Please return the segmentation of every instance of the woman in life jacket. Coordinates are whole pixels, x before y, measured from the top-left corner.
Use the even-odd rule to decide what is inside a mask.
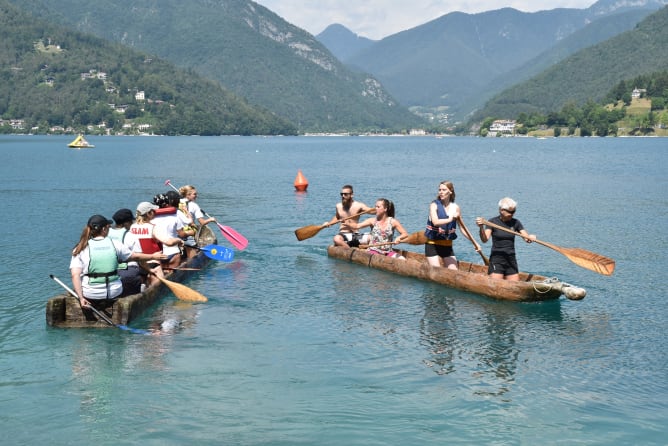
[[[461,214],[460,208],[455,202],[455,192],[453,183],[449,181],[442,181],[439,185],[437,198],[430,203],[429,212],[425,233],[428,240],[425,244],[425,256],[428,262],[432,266],[441,266],[441,258],[443,261],[443,265],[450,269],[458,269],[457,260],[453,250],[452,243],[457,237],[457,219]]]
[[[122,292],[122,284],[117,271],[119,262],[125,262],[133,260],[160,260],[165,257],[161,252],[146,254],[133,252],[121,243],[108,238],[109,229],[112,222],[101,215],[93,215],[89,219],[82,233],[79,241],[72,251],[72,257],[70,263],[70,268],[73,286],[82,307],[86,307],[93,303],[99,303],[105,301],[113,302]]]
[[[185,185],[179,188],[179,192],[181,197],[179,208],[181,211],[190,216],[194,228],[197,229],[196,225],[203,226],[216,220],[212,217],[206,218],[200,207],[196,202],[198,195],[197,189],[191,185]],[[195,236],[190,236],[185,239],[185,245],[188,258],[196,256],[200,252],[196,249],[197,243]]]

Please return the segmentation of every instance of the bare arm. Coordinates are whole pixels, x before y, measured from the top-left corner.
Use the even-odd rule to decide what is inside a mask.
[[[392,223],[393,228],[399,232],[401,234],[394,241],[395,244],[401,243],[401,240],[403,240],[410,236],[409,235],[406,231],[402,225],[398,220],[393,218]]]
[[[536,236],[534,234],[530,234],[524,229],[523,229],[519,231],[522,236],[527,243],[531,243],[536,240]]]
[[[152,235],[155,239],[159,241],[165,245],[170,246],[179,245],[184,243],[183,239],[171,237],[167,234],[160,230],[158,230],[154,227]]]
[[[90,303],[84,298],[83,294],[81,277],[83,269],[79,268],[71,268],[71,278],[73,286],[75,292],[78,297],[81,307],[87,307]]]
[[[358,230],[365,227],[373,226],[376,222],[376,218],[369,218],[360,223],[349,223],[348,226],[356,230]]]
[[[459,214],[459,208],[457,205],[455,208],[455,212],[452,213],[455,215],[451,215],[446,219],[438,219],[437,207],[436,203],[431,202],[430,207],[430,213],[429,213],[431,221],[434,226],[441,226],[450,223],[456,219]]]
[[[479,235],[482,242],[485,243],[491,238],[492,230],[489,228],[485,228],[484,224],[481,222],[483,221],[482,217],[477,217],[476,219],[476,223],[479,227]]]

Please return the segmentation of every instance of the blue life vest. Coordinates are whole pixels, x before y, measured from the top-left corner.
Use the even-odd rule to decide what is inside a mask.
[[[427,223],[425,234],[426,237],[431,240],[454,240],[457,238],[456,229],[456,219],[446,225],[438,226],[434,226],[429,216]],[[437,215],[439,219],[445,219],[449,218],[443,205],[439,199],[433,200],[437,207]]]

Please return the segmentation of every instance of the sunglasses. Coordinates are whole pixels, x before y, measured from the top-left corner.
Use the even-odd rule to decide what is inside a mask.
[[[501,209],[504,211],[512,215],[516,212],[516,208],[515,210]]]
[[[348,193],[342,192],[340,193],[341,197],[348,196],[352,195],[350,194],[352,193]]]

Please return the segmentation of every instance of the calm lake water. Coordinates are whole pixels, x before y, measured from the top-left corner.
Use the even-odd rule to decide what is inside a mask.
[[[105,445],[140,444],[330,445],[543,444],[667,444],[668,396],[665,271],[667,245],[664,230],[668,205],[666,140],[650,138],[505,139],[382,137],[90,137],[95,149],[77,151],[65,147],[72,137],[4,136],[0,138],[2,194],[6,201],[0,244],[6,259],[0,264],[0,429],[4,444]],[[354,184],[356,198],[371,206],[379,196],[394,200],[398,218],[410,233],[422,229],[440,180],[453,180],[465,222],[473,229],[475,216],[494,217],[498,200],[507,194],[519,202],[516,217],[541,240],[565,247],[580,247],[616,259],[616,273],[609,278],[578,267],[556,251],[534,244],[517,243],[520,269],[562,279],[588,290],[585,300],[524,304],[502,302],[329,259],[325,253],[335,229],[325,229],[313,238],[298,243],[293,230],[330,219],[342,184]],[[209,297],[207,304],[185,304],[169,294],[132,326],[156,329],[161,335],[142,336],[115,329],[55,329],[45,325],[45,301],[62,290],[48,276],[52,273],[69,283],[69,254],[89,216],[135,205],[166,189],[165,179],[177,185],[192,183],[200,190],[200,207],[249,238],[249,248],[236,254],[234,263],[214,263],[186,284]],[[470,243],[461,237],[454,246],[459,259],[481,262]],[[310,183],[308,193],[295,193],[292,183],[300,168]]]

